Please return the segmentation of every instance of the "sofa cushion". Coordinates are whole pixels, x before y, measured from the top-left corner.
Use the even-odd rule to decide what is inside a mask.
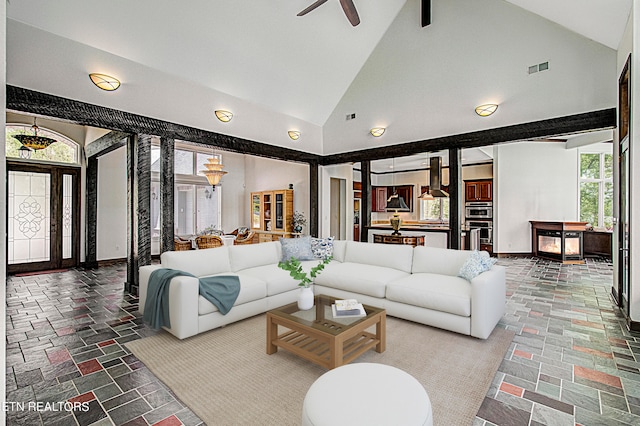
[[[460,277],[426,273],[416,273],[389,283],[386,290],[386,298],[393,301],[467,317],[471,316],[471,284],[466,280]]]
[[[458,276],[467,280],[470,281],[481,273],[490,270],[497,259],[489,257],[483,257],[477,250],[472,252],[463,265],[460,270]]]
[[[333,243],[333,259],[338,261],[340,262],[344,262],[345,257],[346,247],[347,240],[334,240]]]
[[[223,246],[214,248],[206,249],[183,251],[168,251],[161,254],[161,261],[162,267],[185,271],[199,277],[227,272],[231,271],[228,247]]]
[[[267,286],[265,281],[250,276],[242,275],[238,275],[240,280],[240,291],[234,305],[236,306],[256,300],[262,299],[266,297],[266,290]],[[198,295],[198,311],[199,315],[203,315],[219,311],[217,307],[203,297]],[[216,274],[219,275],[235,275],[233,274]]]
[[[364,264],[346,262],[342,263],[333,261],[314,279],[316,284],[380,298],[385,297],[387,283],[409,275],[408,273],[391,268]]]
[[[306,237],[294,238],[279,238],[281,246],[281,260],[286,261],[294,258],[301,261],[306,260],[313,260],[315,257],[311,245],[311,236],[304,236]]]
[[[333,256],[333,252],[334,246],[333,247],[334,237],[319,238],[311,237],[311,249],[315,258],[324,259],[328,257]]]
[[[229,252],[229,259],[231,267],[231,271],[236,272],[244,269],[271,264],[276,265],[280,260],[280,242],[267,242],[258,244],[248,244],[228,246]]]
[[[291,277],[289,272],[282,269],[275,265],[266,265],[253,268],[244,269],[237,274],[242,277],[246,276],[261,280],[266,283],[266,291],[267,296],[271,296],[277,294],[292,290],[298,287],[298,281]],[[317,261],[309,261],[309,263],[317,264]],[[305,268],[303,263],[303,270]]]
[[[440,274],[452,276],[458,276],[460,270],[472,252],[469,251],[419,246],[414,248],[412,273],[427,273]],[[489,257],[488,253],[484,251],[479,253],[483,257]]]
[[[413,253],[413,248],[408,245],[399,245],[379,244],[351,241],[347,241],[347,243],[344,261],[365,265],[372,265],[396,269],[407,273],[411,272]]]

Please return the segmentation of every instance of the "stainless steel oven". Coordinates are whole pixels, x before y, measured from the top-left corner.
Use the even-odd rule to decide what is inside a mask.
[[[467,202],[465,205],[465,215],[466,219],[492,219],[492,215],[493,211],[492,206],[492,202]]]
[[[470,230],[479,229],[480,235],[480,244],[492,244],[493,233],[492,220],[471,220],[467,219],[466,224]]]

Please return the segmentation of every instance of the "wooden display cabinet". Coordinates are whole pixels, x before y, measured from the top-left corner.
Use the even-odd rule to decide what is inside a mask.
[[[263,242],[276,240],[280,237],[290,238],[293,231],[293,189],[283,189],[270,191],[252,192],[250,200],[251,210],[251,229],[257,233],[259,242]]]

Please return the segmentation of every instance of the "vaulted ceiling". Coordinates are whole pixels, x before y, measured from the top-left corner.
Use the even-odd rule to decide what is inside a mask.
[[[295,16],[314,0],[189,0],[108,0],[24,0],[7,2],[7,80],[8,84],[230,135],[319,154],[329,154],[400,143],[615,107],[616,53],[631,9],[631,0],[432,0],[432,25],[420,27],[420,0],[353,0],[362,22],[354,28],[345,16],[338,0],[331,0],[303,17]],[[105,72],[121,79],[122,87],[113,93],[101,92],[89,83],[87,72]],[[477,104],[492,101],[501,105],[497,113],[489,119],[480,119],[472,111]],[[235,118],[225,125],[214,119],[213,109],[233,110]],[[529,76],[527,67],[548,61],[550,70]],[[374,139],[367,131],[377,125],[389,129],[382,138]],[[286,136],[289,129],[301,130],[303,136],[295,143]]]

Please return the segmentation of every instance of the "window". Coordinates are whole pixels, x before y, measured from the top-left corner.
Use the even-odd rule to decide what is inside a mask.
[[[204,164],[213,154],[197,151],[197,147],[180,144],[175,150],[174,163],[175,182],[174,199],[174,235],[187,237],[198,234],[208,228],[221,229],[221,187],[216,187],[214,191],[200,170],[205,169]],[[151,196],[151,216],[153,237],[159,237],[161,226],[159,193],[160,189],[159,177],[160,167],[160,147],[153,144],[151,149],[152,173]]]
[[[35,160],[49,161],[75,164],[79,164],[79,146],[77,143],[63,135],[38,126],[38,135],[54,139],[57,142],[44,149],[32,151],[28,158]],[[6,126],[6,138],[5,152],[7,158],[22,158],[20,154],[21,143],[13,136],[21,134],[34,135],[33,130],[31,125],[23,124],[11,124]]]
[[[612,154],[608,153],[580,153],[580,172],[579,185],[580,197],[579,201],[580,209],[580,220],[587,222],[596,227],[603,227],[607,229],[613,229],[613,161]]]
[[[444,223],[449,221],[449,197],[438,197],[432,200],[425,200],[418,198],[420,206],[420,220],[425,221],[436,221]]]

